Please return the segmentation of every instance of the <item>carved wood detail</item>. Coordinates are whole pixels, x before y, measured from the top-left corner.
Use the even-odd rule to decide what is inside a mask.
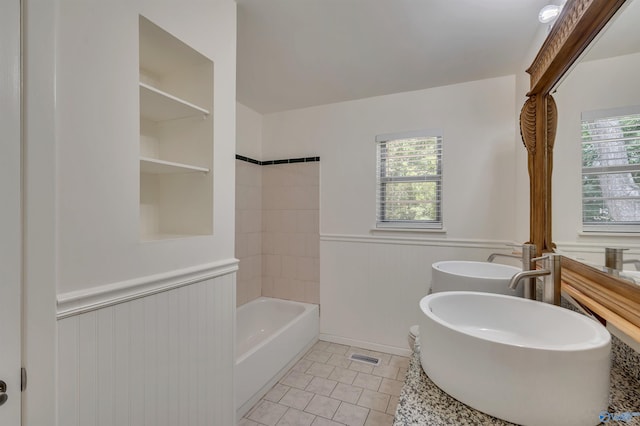
[[[523,107],[520,118],[521,134],[528,153],[528,164],[530,179],[530,241],[537,245],[539,251],[552,251],[555,246],[552,241],[551,187],[551,179],[553,167],[553,152],[558,118],[556,105],[550,91],[577,59],[608,21],[623,4],[625,0],[569,0],[532,64],[527,71],[531,76],[531,86],[528,94],[529,98]]]
[[[531,96],[525,103],[522,108],[520,115],[520,132],[525,147],[530,154],[534,154],[536,145],[536,96]]]
[[[528,163],[530,179],[530,241],[538,246],[538,252],[553,251],[551,228],[551,180],[553,169],[553,155],[558,119],[556,104],[550,92],[626,0],[568,0],[559,18],[527,72],[531,75],[529,98],[523,106],[520,116],[520,128],[523,141],[528,153]],[[640,288],[582,263],[562,257],[562,290],[605,321],[614,325],[629,336],[640,342]]]
[[[546,225],[545,234],[545,251],[554,251],[556,247],[552,240],[552,187],[553,165],[553,150],[556,136],[558,115],[557,112],[557,106],[552,95],[546,95],[546,114],[545,118],[546,134],[546,155],[545,159],[546,163],[546,178],[545,205],[541,207],[545,212],[545,221]]]
[[[530,83],[532,88],[535,87],[544,75],[552,62],[575,28],[577,23],[584,13],[587,8],[594,0],[575,0],[577,1],[568,2],[563,9],[562,16],[558,18],[550,33],[531,66],[527,70],[531,77]]]
[[[609,20],[626,0],[569,0],[565,5],[561,14],[552,29],[532,64],[527,70],[531,77],[530,85],[532,94],[548,93],[551,89],[571,66]]]
[[[558,117],[557,112],[557,106],[554,99],[552,95],[547,95],[547,113],[546,117],[547,125],[547,150],[552,152],[554,147],[557,128]]]

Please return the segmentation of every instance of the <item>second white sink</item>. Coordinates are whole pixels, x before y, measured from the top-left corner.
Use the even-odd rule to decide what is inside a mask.
[[[508,284],[513,275],[521,271],[522,269],[507,265],[487,262],[467,261],[457,261],[441,261],[432,264],[432,278],[431,289],[433,293],[444,291],[475,291],[502,294],[523,297],[524,285],[518,286],[515,290],[509,289]]]

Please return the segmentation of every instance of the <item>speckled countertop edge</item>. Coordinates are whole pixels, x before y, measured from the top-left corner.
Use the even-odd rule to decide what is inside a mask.
[[[478,411],[456,400],[437,387],[424,372],[420,364],[418,344],[416,350],[411,358],[409,367],[396,412],[393,426],[432,426],[457,425],[462,426],[493,425],[514,425]],[[613,335],[612,338],[612,363],[610,381],[610,395],[608,412],[613,416],[618,415],[621,420],[617,421],[612,420],[604,423],[620,425],[640,425],[640,416],[624,417],[625,413],[640,413],[640,355]]]
[[[400,396],[394,420],[393,426],[412,426],[416,425],[425,426],[443,426],[447,425],[456,426],[499,425],[513,425],[511,423],[500,420],[471,408],[453,398],[437,387],[424,372],[420,364],[419,353],[414,351]]]

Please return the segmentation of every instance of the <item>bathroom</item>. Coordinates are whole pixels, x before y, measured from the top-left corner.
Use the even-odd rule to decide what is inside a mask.
[[[398,362],[396,380],[412,351],[407,342],[407,332],[420,316],[418,301],[429,292],[432,263],[443,260],[485,260],[492,252],[509,253],[529,238],[529,180],[518,120],[529,86],[528,68],[548,30],[535,21],[512,64],[501,72],[461,74],[437,84],[295,106],[266,105],[241,94],[240,82],[252,80],[240,51],[246,41],[238,28],[259,19],[244,9],[269,13],[250,1],[188,2],[143,0],[110,2],[22,0],[22,172],[18,208],[23,218],[8,225],[22,229],[17,256],[23,298],[17,360],[7,379],[9,402],[22,424],[202,424],[231,425],[238,419],[234,402],[236,310],[261,295],[320,306],[317,336],[325,349],[359,348],[388,356],[386,363]],[[406,230],[376,227],[376,137],[418,130],[440,131],[443,140],[442,225],[439,229]],[[163,153],[142,142],[147,135],[140,110],[144,88],[138,65],[146,42],[140,30],[142,18],[180,41],[205,58],[201,70],[189,81],[166,83],[198,99],[203,94],[189,85],[196,80],[213,87],[213,95],[198,102],[206,112],[174,128],[150,129],[148,134],[171,134],[186,128],[214,142],[212,147],[197,143],[185,153],[170,149]],[[634,237],[580,235],[579,197],[573,197],[567,185],[553,190],[554,212],[577,212],[554,216],[554,240],[561,252],[598,265],[607,244],[629,248],[625,256],[640,257],[640,247]],[[196,165],[196,176],[170,182],[141,179],[142,158],[156,154],[176,157],[167,161]],[[577,176],[555,180],[553,185],[579,180],[578,165],[560,126],[556,148],[556,177],[569,170]],[[21,407],[13,405],[23,366],[29,378]],[[205,215],[196,217],[167,205],[166,199],[197,207]],[[567,117],[570,106],[560,87],[556,99],[561,117]],[[530,1],[533,20],[546,1]],[[415,28],[421,21],[409,13],[404,19]],[[319,98],[331,91],[329,86],[316,86]],[[388,406],[379,412],[394,417]],[[209,157],[203,165],[192,158]]]

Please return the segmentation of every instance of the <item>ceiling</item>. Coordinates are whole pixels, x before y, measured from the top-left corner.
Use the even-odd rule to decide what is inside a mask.
[[[237,78],[237,101],[263,114],[292,109],[465,82],[523,72],[523,61],[542,25],[537,20],[538,11],[550,0],[238,0]]]

